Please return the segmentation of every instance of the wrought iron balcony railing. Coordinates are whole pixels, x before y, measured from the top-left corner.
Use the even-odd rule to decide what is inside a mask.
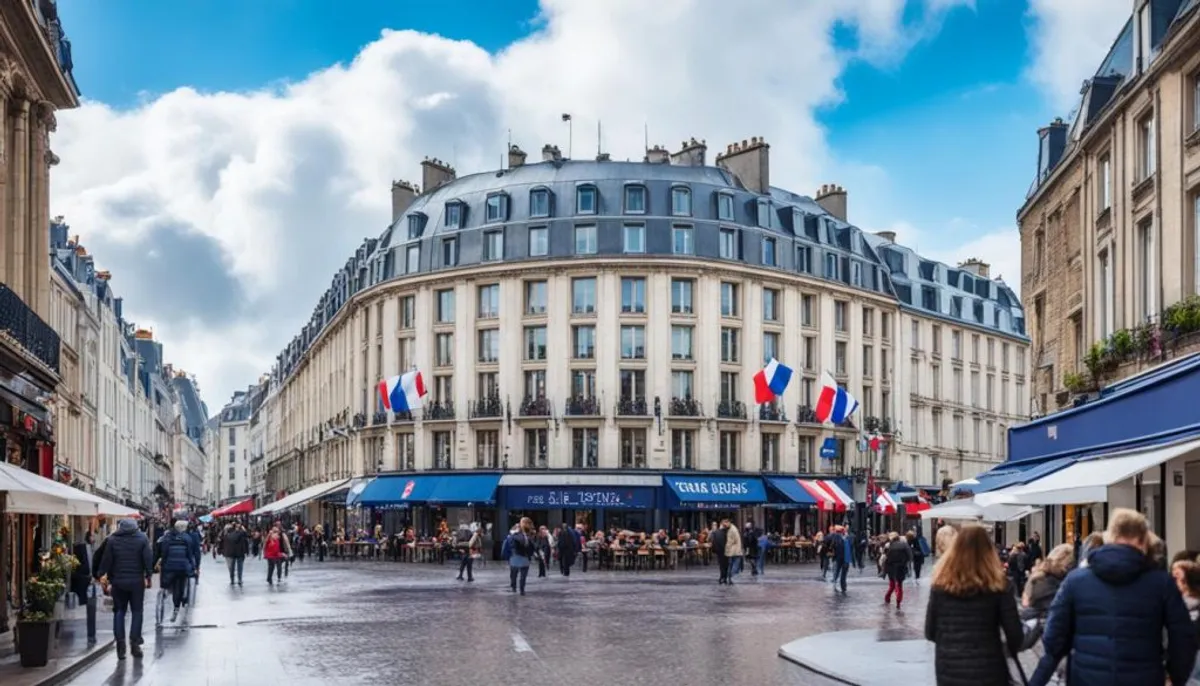
[[[771,422],[787,422],[788,420],[786,413],[780,406],[772,404],[764,404],[759,406],[759,420]]]
[[[649,408],[645,399],[623,399],[618,400],[616,407],[616,412],[617,416],[635,416],[642,417],[649,416]]]
[[[488,396],[471,403],[469,414],[470,418],[474,419],[495,418],[500,418],[504,416],[504,404],[498,396]]]
[[[693,398],[672,398],[669,407],[669,415],[679,417],[700,417],[703,413],[701,404]]]
[[[593,397],[576,397],[566,401],[564,411],[567,416],[599,416],[601,413],[599,402]]]
[[[886,417],[881,417],[869,416],[864,419],[864,430],[870,433],[878,433],[882,435],[889,435],[893,433],[893,428],[890,418]]]
[[[798,405],[796,421],[799,424],[819,424],[814,408],[807,405]]]
[[[449,401],[435,401],[424,407],[424,420],[450,420],[455,419],[455,408],[453,402]]]
[[[59,373],[60,340],[59,336],[50,325],[45,322],[12,290],[0,282],[0,331],[13,339],[17,345],[51,369],[55,374]]]
[[[534,397],[526,396],[523,400],[519,409],[520,416],[527,417],[546,417],[551,416],[551,405],[548,399],[544,397]]]
[[[737,419],[744,420],[747,416],[745,405],[740,401],[721,401],[717,407],[717,417],[725,419]]]
[[[413,415],[411,411],[403,411],[399,412],[393,412],[393,422],[410,422],[414,421]]]
[[[362,428],[366,426],[367,422],[367,417],[365,413],[356,413],[353,418],[352,423],[355,428]]]
[[[388,417],[388,413],[385,411],[378,411],[373,414],[372,420],[372,425],[383,425],[387,423]]]

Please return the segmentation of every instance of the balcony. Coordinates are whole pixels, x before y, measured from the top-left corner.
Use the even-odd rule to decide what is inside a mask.
[[[717,407],[717,417],[721,419],[728,419],[745,420],[747,415],[745,404],[739,401],[721,401]]]
[[[399,412],[393,412],[393,422],[410,422],[414,421],[413,414],[411,411],[403,411]]]
[[[388,413],[385,411],[378,411],[373,414],[372,421],[372,426],[386,425],[388,420]]]
[[[673,417],[701,417],[703,413],[701,404],[697,401],[691,398],[672,398],[669,405],[669,415]]]
[[[522,401],[519,410],[519,415],[523,417],[550,417],[552,408],[549,400],[544,397],[536,397],[526,396]]]
[[[0,282],[0,335],[7,339],[17,347],[40,362],[52,371],[55,375],[59,374],[60,339],[52,327],[45,322],[13,291]]]
[[[759,407],[759,420],[762,422],[781,422],[786,423],[788,420],[786,413],[780,406],[773,404],[764,404]]]
[[[873,416],[869,416],[864,419],[864,430],[869,433],[877,433],[883,435],[892,435],[893,429],[890,418],[886,417],[881,418]]]
[[[593,397],[576,397],[566,401],[564,411],[565,416],[600,416],[601,414],[599,402]]]
[[[797,411],[796,422],[799,424],[803,424],[820,425],[813,407],[806,405],[799,405]]]
[[[365,413],[356,413],[353,418],[352,423],[353,427],[360,429],[366,426],[367,422],[367,417]]]
[[[454,405],[452,401],[434,401],[424,408],[424,419],[427,421],[454,420],[456,416]]]
[[[469,415],[470,419],[497,419],[504,417],[504,404],[498,396],[493,395],[474,401],[470,404]]]
[[[618,401],[616,405],[616,415],[619,417],[645,417],[649,416],[649,410],[647,402],[643,399],[627,399],[623,398]]]

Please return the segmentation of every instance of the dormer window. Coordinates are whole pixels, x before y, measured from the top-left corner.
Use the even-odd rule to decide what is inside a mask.
[[[502,222],[507,220],[508,216],[508,194],[498,193],[487,196],[485,210],[485,222],[489,223]]]
[[[407,236],[408,240],[413,240],[421,237],[423,230],[425,217],[421,214],[411,214],[408,218]]]
[[[837,280],[838,278],[838,256],[834,253],[826,251],[825,256],[824,275],[826,279]]]
[[[690,189],[682,186],[676,186],[671,188],[671,207],[672,215],[677,216],[689,216],[692,214]]]
[[[717,194],[717,211],[718,219],[724,221],[734,221],[734,198],[732,194],[722,192]]]
[[[550,190],[543,188],[540,189],[535,189],[530,192],[530,217],[550,217]]]
[[[598,204],[597,191],[594,186],[582,186],[577,189],[577,214],[596,214]]]
[[[757,226],[764,228],[770,228],[770,216],[771,208],[769,200],[763,199],[757,200]]]
[[[625,213],[630,214],[645,214],[647,205],[646,201],[647,192],[645,187],[639,184],[627,184],[624,190]],[[581,208],[580,213],[584,212]]]
[[[463,211],[463,206],[461,202],[457,201],[453,201],[445,204],[445,225],[447,228],[458,229],[462,227]]]

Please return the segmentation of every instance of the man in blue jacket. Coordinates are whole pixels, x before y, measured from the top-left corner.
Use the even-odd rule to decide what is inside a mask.
[[[844,594],[847,590],[847,575],[850,565],[853,560],[853,537],[847,533],[846,526],[835,526],[832,533],[826,540],[827,547],[832,551],[833,559],[833,583],[836,589],[838,585]]]
[[[118,659],[125,659],[126,649],[125,616],[127,612],[132,615],[129,636],[133,658],[141,658],[143,654],[141,647],[143,643],[142,629],[144,594],[146,589],[150,587],[150,579],[153,573],[153,557],[148,539],[133,520],[126,519],[119,522],[117,530],[105,540],[99,564],[99,576],[103,585],[110,587],[114,603],[114,633],[116,641]]]
[[[1121,686],[1137,684],[1187,684],[1196,658],[1197,645],[1195,631],[1181,595],[1170,575],[1147,559],[1150,534],[1145,517],[1136,511],[1120,508],[1112,513],[1103,546],[1090,551],[1087,565],[1070,573],[1062,584],[1050,609],[1042,638],[1045,652],[1029,682],[1032,686],[1043,686],[1049,682],[1059,662],[1069,655],[1068,680],[1074,686]]]
[[[183,601],[188,579],[198,572],[200,552],[195,540],[188,532],[188,521],[180,520],[175,523],[174,529],[167,532],[158,542],[157,558],[156,562],[161,571],[160,588],[171,589],[173,602],[172,622],[176,621]]]

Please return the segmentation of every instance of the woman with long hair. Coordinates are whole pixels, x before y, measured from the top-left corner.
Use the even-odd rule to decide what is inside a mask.
[[[950,548],[934,569],[931,594],[926,613],[925,637],[935,643],[935,673],[937,686],[1006,686],[1011,682],[1006,657],[1015,655],[1022,644],[1023,630],[1010,584],[986,530],[972,524],[960,529]]]
[[[1032,649],[1039,643],[1051,605],[1064,579],[1074,566],[1074,545],[1064,543],[1054,547],[1046,557],[1036,562],[1021,596],[1020,615],[1026,627],[1022,650]]]
[[[526,583],[531,561],[536,549],[534,540],[535,532],[534,524],[530,518],[523,517],[516,528],[510,534],[502,546],[502,557],[508,560],[510,571],[510,585],[512,593],[519,592],[521,596],[525,595]]]

